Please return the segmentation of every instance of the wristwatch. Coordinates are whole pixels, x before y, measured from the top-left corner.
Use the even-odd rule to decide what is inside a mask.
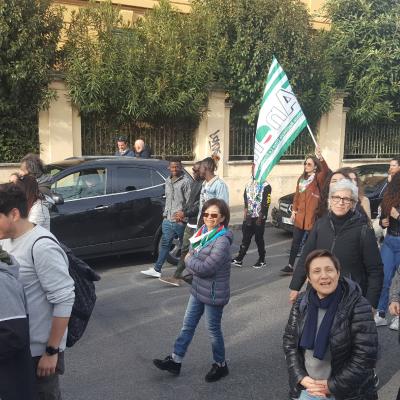
[[[46,353],[48,356],[52,356],[58,354],[60,350],[59,348],[55,348],[51,346],[47,346],[46,349]]]

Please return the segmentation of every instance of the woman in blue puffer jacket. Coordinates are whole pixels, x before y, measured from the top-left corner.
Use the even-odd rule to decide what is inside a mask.
[[[204,378],[208,382],[216,381],[229,374],[225,358],[225,347],[221,327],[221,323],[224,306],[228,303],[230,296],[231,245],[233,236],[228,227],[230,216],[229,206],[222,200],[218,199],[209,199],[203,206],[202,211],[203,225],[190,240],[191,244],[189,252],[185,260],[186,267],[193,275],[191,293],[187,307],[181,331],[175,342],[173,353],[164,359],[158,359],[152,360],[156,367],[176,375],[180,374],[181,364],[201,316],[205,313],[206,321],[206,326],[212,341],[212,349],[214,361],[211,369]]]

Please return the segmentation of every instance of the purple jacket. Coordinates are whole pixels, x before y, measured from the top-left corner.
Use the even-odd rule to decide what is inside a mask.
[[[193,275],[193,279],[191,287],[191,294],[204,304],[215,305],[225,305],[229,302],[230,294],[231,251],[230,250],[233,238],[233,232],[229,231],[224,235],[219,237],[207,246],[199,251],[195,256],[190,249],[190,256],[185,263],[186,267]]]

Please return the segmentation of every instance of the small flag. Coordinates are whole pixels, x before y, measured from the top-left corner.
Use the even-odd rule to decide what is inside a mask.
[[[263,183],[274,166],[280,159],[283,154],[299,134],[307,125],[307,120],[293,92],[288,79],[282,68],[274,56],[268,75],[258,119],[255,141],[254,155],[255,171],[254,169],[255,178],[259,183]]]

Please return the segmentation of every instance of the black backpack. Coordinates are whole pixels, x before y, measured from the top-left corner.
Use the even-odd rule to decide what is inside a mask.
[[[57,243],[66,254],[69,262],[69,273],[75,284],[75,299],[68,325],[67,343],[66,343],[67,347],[72,347],[82,336],[86,328],[92,312],[94,308],[96,300],[95,286],[93,282],[101,279],[99,275],[86,263],[74,255],[71,249],[62,243],[60,243],[51,236],[41,236],[35,240],[32,246],[31,253],[32,259],[34,263],[33,251],[33,247],[39,239],[47,238]]]

